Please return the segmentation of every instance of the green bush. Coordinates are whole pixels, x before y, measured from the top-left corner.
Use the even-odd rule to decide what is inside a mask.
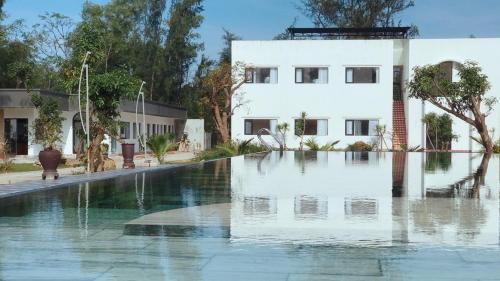
[[[334,146],[340,141],[335,141],[324,144],[326,145],[321,145],[317,142],[315,138],[313,137],[314,138],[309,138],[304,144],[312,151],[334,151],[335,149],[335,147]]]
[[[154,135],[148,138],[147,145],[148,147],[154,155],[158,160],[160,164],[164,163],[165,155],[166,155],[168,151],[174,150],[176,148],[176,144],[174,144],[169,141],[169,137],[166,135]]]
[[[362,141],[358,141],[353,144],[350,144],[347,148],[348,151],[372,151],[373,147],[370,145]]]
[[[197,161],[207,160],[211,160],[221,158],[233,157],[234,156],[255,153],[262,152],[266,150],[264,146],[252,143],[252,139],[242,141],[230,141],[216,146],[215,148],[208,150],[202,152],[197,155]]]
[[[38,117],[34,119],[32,127],[33,143],[42,145],[44,149],[51,150],[56,148],[57,143],[61,142],[62,136],[62,123],[65,119],[63,116],[58,104],[54,99],[50,98],[45,99],[37,94],[32,94],[31,100],[38,112]]]

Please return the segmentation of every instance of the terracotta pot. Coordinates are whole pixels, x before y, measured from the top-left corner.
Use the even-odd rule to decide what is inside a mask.
[[[39,160],[44,170],[42,174],[42,179],[46,179],[47,177],[55,179],[58,179],[59,175],[57,171],[57,168],[60,162],[62,155],[60,151],[56,150],[44,150],[39,153]]]
[[[123,163],[123,168],[126,169],[131,169],[135,168],[134,160],[135,148],[134,150],[135,146],[134,144],[129,144],[123,143],[122,145],[121,143],[122,149],[122,154],[124,162]]]

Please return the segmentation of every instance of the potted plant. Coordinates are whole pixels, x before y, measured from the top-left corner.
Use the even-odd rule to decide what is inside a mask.
[[[57,179],[59,176],[57,170],[59,164],[62,156],[61,152],[57,148],[57,144],[61,141],[62,131],[62,123],[65,119],[62,114],[58,104],[55,100],[50,98],[44,99],[39,95],[33,93],[31,100],[38,112],[38,117],[34,119],[32,126],[33,143],[42,145],[43,150],[39,152],[39,160],[43,168],[42,178],[46,179],[47,177]]]

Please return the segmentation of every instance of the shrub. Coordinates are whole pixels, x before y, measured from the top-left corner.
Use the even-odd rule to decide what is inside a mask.
[[[335,141],[327,143],[323,145],[319,145],[319,144],[314,137],[309,139],[304,143],[311,151],[331,151],[335,150],[335,147],[334,146],[340,141]]]
[[[214,159],[231,157],[239,155],[255,153],[262,152],[266,150],[264,146],[252,143],[253,138],[248,140],[234,141],[229,141],[225,143],[218,145],[213,149],[204,151],[198,154],[197,159],[198,161],[207,160],[212,160]]]
[[[371,145],[364,143],[366,142],[360,141],[358,141],[353,144],[350,144],[347,148],[348,151],[372,151],[373,147]]]
[[[150,137],[149,138],[147,142],[147,146],[158,160],[160,164],[164,163],[165,156],[167,152],[176,148],[176,144],[170,143],[168,136],[164,135],[154,135]]]

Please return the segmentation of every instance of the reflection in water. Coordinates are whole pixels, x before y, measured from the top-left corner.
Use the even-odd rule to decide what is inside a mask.
[[[327,198],[321,198],[310,196],[306,196],[300,195],[302,196],[296,196],[294,200],[294,210],[295,218],[302,219],[307,218],[305,219],[312,218],[312,219],[319,218],[326,218],[328,214],[328,203]]]
[[[346,218],[350,219],[354,218],[369,219],[377,219],[378,211],[378,204],[376,199],[360,198],[345,198],[345,214]]]
[[[436,172],[437,170],[448,171],[452,163],[452,155],[451,153],[443,152],[427,152],[426,154],[425,171],[428,172]]]
[[[499,156],[474,157],[470,154],[452,154],[444,157],[449,165],[435,164],[440,172],[426,173],[429,156],[421,153],[368,154],[368,161],[361,165],[348,165],[345,152],[286,152],[281,156],[275,152],[264,158],[238,157],[171,170],[150,172],[0,199],[0,279],[7,279],[5,275],[32,269],[33,263],[40,270],[36,273],[48,280],[57,279],[45,276],[54,270],[44,270],[48,266],[76,274],[75,279],[94,280],[103,272],[115,271],[130,279],[126,270],[154,268],[157,279],[202,280],[212,261],[220,263],[218,268],[231,269],[232,258],[249,258],[270,268],[274,266],[274,257],[263,260],[253,257],[253,253],[266,254],[275,249],[283,249],[276,264],[287,264],[286,254],[302,262],[302,255],[315,257],[329,250],[346,249],[374,249],[375,269],[379,268],[379,252],[390,248],[399,251],[388,263],[405,260],[397,258],[416,249],[448,245],[460,250],[473,246],[498,249],[499,237]],[[162,212],[177,209],[186,217],[170,217],[166,224],[159,224]],[[126,223],[148,215],[153,218],[124,233]],[[311,264],[318,265],[334,259],[329,256],[320,262],[310,258]],[[229,253],[227,260],[217,260],[220,252]],[[195,207],[225,206],[219,209]],[[351,159],[367,159],[353,155]],[[22,274],[21,279],[31,279]],[[355,265],[345,267],[358,269]]]
[[[357,151],[346,151],[345,154],[345,163],[348,164],[374,164],[378,162],[380,157],[380,153],[379,152]]]
[[[480,160],[469,154],[455,154],[389,153],[389,158],[377,153],[328,153],[325,158],[314,152],[291,152],[294,156],[294,161],[301,169],[302,175],[292,172],[285,157],[274,163],[273,171],[264,178],[255,176],[252,170],[237,169],[242,164],[239,159],[234,159],[231,182],[239,184],[233,189],[231,230],[240,239],[247,237],[273,237],[272,241],[313,241],[355,243],[409,243],[436,243],[445,241],[454,244],[468,243],[483,244],[498,243],[499,214],[498,185],[498,175],[493,173],[488,176],[487,171],[491,156],[486,155]],[[281,231],[276,230],[276,219],[268,221],[259,220],[259,230],[247,229],[245,225],[252,225],[252,218],[238,212],[239,198],[249,195],[270,196],[277,199],[277,217]],[[466,165],[470,162],[478,168],[470,174]],[[342,165],[356,161],[365,163],[361,166]],[[441,170],[441,173],[424,173],[431,168]],[[245,159],[245,167],[251,167],[252,159]],[[315,223],[319,218],[328,221]],[[439,240],[433,235],[439,235]],[[426,164],[420,165],[423,160]]]

